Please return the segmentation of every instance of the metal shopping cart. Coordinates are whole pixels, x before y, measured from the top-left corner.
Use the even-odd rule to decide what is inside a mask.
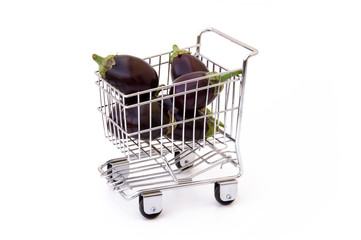
[[[162,212],[162,191],[184,187],[206,184],[214,184],[214,192],[216,200],[220,203],[226,205],[234,201],[237,195],[237,178],[241,176],[243,171],[240,154],[239,143],[240,128],[248,58],[259,53],[256,49],[241,42],[213,28],[208,28],[199,33],[196,45],[184,49],[191,53],[203,62],[211,72],[217,72],[212,75],[188,80],[196,82],[226,73],[231,73],[237,70],[242,70],[242,74],[233,76],[227,81],[178,94],[171,92],[178,85],[170,81],[170,61],[171,52],[155,55],[144,59],[155,69],[163,86],[153,89],[132,94],[125,95],[113,87],[97,73],[99,80],[95,83],[99,86],[100,100],[99,110],[102,116],[104,132],[107,139],[121,151],[122,157],[109,160],[99,167],[99,171],[109,184],[127,200],[139,197],[139,207],[141,214],[147,218],[155,218]],[[159,103],[162,109],[167,102],[173,102],[175,98],[180,96],[186,98],[191,93],[197,94],[208,89],[217,87],[219,93],[213,102],[202,110],[195,110],[193,116],[185,116],[172,122],[162,122],[160,126],[147,128],[131,132],[127,131],[126,116],[128,107],[137,109],[139,118],[145,114],[152,114],[151,108],[153,101]],[[239,62],[241,66],[231,70],[210,58],[203,50],[204,42],[203,35],[209,33],[217,37],[221,40],[243,49],[245,53]],[[126,98],[137,97],[137,103],[132,105],[125,105]],[[140,101],[139,94],[149,94],[149,100]],[[149,106],[149,111],[141,112],[141,105]],[[169,112],[169,118],[174,120],[175,110]],[[191,131],[190,136],[186,137],[185,131]],[[209,122],[213,123],[213,129],[208,126]],[[151,137],[160,133],[158,138]],[[152,98],[157,91],[157,98]],[[223,47],[217,45],[218,50]],[[211,133],[209,137],[206,133]]]

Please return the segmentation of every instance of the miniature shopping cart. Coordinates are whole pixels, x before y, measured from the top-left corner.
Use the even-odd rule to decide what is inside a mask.
[[[178,85],[170,80],[170,61],[171,51],[143,59],[155,69],[162,84],[157,88],[131,94],[124,94],[113,87],[97,73],[99,80],[95,83],[99,86],[100,104],[99,110],[102,116],[104,132],[107,139],[121,151],[122,157],[112,159],[99,166],[99,171],[109,184],[127,200],[139,197],[139,204],[140,212],[147,218],[155,218],[162,212],[162,191],[184,187],[206,184],[214,184],[214,192],[216,200],[220,203],[226,205],[234,201],[237,195],[237,180],[242,174],[242,168],[239,145],[240,128],[248,58],[259,53],[256,49],[245,44],[213,28],[209,28],[202,31],[197,37],[197,44],[190,47],[183,48],[202,61],[214,75],[192,79],[187,82],[197,81],[226,73],[242,70],[241,74],[233,76],[226,81],[182,93],[172,93],[171,89]],[[126,116],[126,109],[133,108],[138,109],[138,118],[147,113],[152,115],[152,111],[141,112],[140,107],[146,104],[152,109],[152,102],[158,102],[163,110],[165,103],[173,100],[180,95],[186,99],[190,91],[197,94],[201,91],[208,90],[212,87],[217,87],[219,92],[216,98],[203,110],[195,110],[191,117],[184,115],[183,119],[169,122],[162,122],[160,126],[151,127],[131,132],[127,131]],[[218,58],[209,56],[205,50],[205,43],[206,35],[216,37],[220,42],[213,46],[208,44],[209,49],[217,49],[219,54],[226,52],[222,41],[244,51],[243,55],[238,56],[237,67],[231,69],[220,62],[229,60],[228,55]],[[183,131],[191,131],[194,136],[179,139],[175,137],[177,127]],[[139,99],[134,105],[124,104],[128,98]],[[140,100],[140,94],[149,96],[148,100]],[[210,121],[214,127],[210,130],[206,123]],[[169,118],[174,117],[175,112],[171,110]],[[196,131],[201,131],[201,137],[196,137]],[[154,137],[156,131],[161,132],[158,137]],[[157,97],[153,98],[156,91]],[[208,136],[209,131],[214,131]]]

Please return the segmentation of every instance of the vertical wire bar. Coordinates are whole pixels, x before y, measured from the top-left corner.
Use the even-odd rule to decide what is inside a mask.
[[[103,109],[104,109],[105,120],[107,120],[107,108],[106,93],[107,95],[106,90],[107,86],[105,82],[103,80],[103,90],[102,88],[103,94],[103,101],[104,105]],[[108,124],[108,122],[105,122],[105,135],[108,140],[109,140]]]
[[[108,116],[112,116],[112,118],[113,119],[109,119],[110,129],[111,132],[113,145],[117,145],[117,141],[115,132],[116,126],[115,124],[110,121],[113,120],[115,122],[114,114],[115,114],[114,108],[113,110],[114,100],[113,91],[110,91],[109,100],[109,111],[110,111]]]
[[[184,99],[183,114],[182,123],[183,121],[182,126],[183,124],[182,133],[182,151],[184,151],[184,141],[185,135],[184,137],[185,129],[185,121],[184,123],[185,119],[186,106],[187,94],[187,87],[188,83],[185,83],[187,84],[183,84],[185,85],[184,92]]]
[[[125,111],[124,107],[122,107],[123,101],[122,103],[121,98],[119,95],[119,112],[118,116],[119,118],[119,122],[120,128],[118,128],[118,133],[120,138],[121,136],[122,148],[122,152],[125,153],[125,148],[124,131],[123,122],[122,113],[120,112]]]
[[[206,133],[207,120],[208,116],[206,116],[207,114],[207,109],[209,93],[210,81],[210,77],[208,77],[208,81],[207,86],[205,90],[206,90],[206,98],[204,110],[204,115],[205,115],[204,119],[203,140],[203,147],[205,147],[206,141],[206,137],[207,131]]]
[[[231,105],[232,110],[234,107],[235,95],[236,82],[233,82],[232,85],[232,94],[231,101],[232,99]],[[233,133],[234,121],[234,110],[231,111],[231,121],[230,132],[230,136],[234,137]]]
[[[158,77],[160,80],[161,75],[160,77],[161,73],[161,55],[159,55],[159,61],[158,65],[159,63],[158,68]]]
[[[224,96],[225,104],[224,111],[225,109],[224,116],[224,127],[223,131],[224,130],[223,142],[225,145],[226,133],[228,124],[227,123],[227,118],[228,110],[227,112],[228,107],[228,103],[230,87],[230,83],[226,83],[228,84],[225,84],[225,92]]]
[[[195,125],[196,119],[195,121],[197,110],[197,106],[196,108],[198,99],[198,93],[199,81],[201,80],[197,80],[196,84],[195,101],[194,109],[193,120],[193,129],[192,136],[193,134],[192,149],[196,148],[195,147],[195,127],[196,123]]]
[[[140,160],[141,156],[141,151],[140,134],[140,115],[141,117],[140,112],[140,96],[138,93],[137,98],[137,112],[138,120],[137,118],[138,124],[138,137],[136,143],[137,141],[138,149],[138,157]]]
[[[163,117],[164,112],[164,108],[163,104],[164,106],[163,100],[164,102],[163,96],[164,98],[163,93],[163,92],[161,89],[161,117],[160,122],[161,122],[160,126],[161,124],[160,133],[160,155],[163,156],[163,125],[164,125],[163,121],[164,115]]]
[[[152,157],[152,151],[153,153],[152,146],[152,129],[151,131],[152,127],[152,102],[150,101],[152,98],[152,93],[150,90],[149,95],[149,137],[150,153],[150,157]]]
[[[171,53],[169,53],[168,56],[168,68],[167,81],[167,85],[169,85],[169,81],[170,75],[171,73],[169,72],[171,72],[170,69],[171,64],[170,61]]]
[[[243,63],[243,71],[241,77],[242,75],[242,81],[240,81],[240,85],[239,94],[240,95],[239,100],[237,119],[236,134],[235,138],[237,142],[239,140],[240,132],[241,119],[242,119],[243,106],[244,92],[246,76],[247,60],[244,60]]]
[[[99,78],[99,86],[103,85],[102,87],[99,87],[100,106],[101,112],[104,112],[105,106],[105,105],[102,100],[103,94],[104,82],[104,81]],[[106,137],[106,127],[104,119],[105,118],[103,114],[102,113],[102,117],[103,129],[105,137]]]
[[[107,108],[108,110],[107,114],[106,114],[108,118],[109,118],[109,114],[111,113],[111,100],[110,93],[111,95],[110,91],[110,87],[111,86],[107,85]],[[113,137],[109,131],[111,132],[111,121],[108,120],[110,119],[108,119],[107,123],[108,125],[108,133],[109,141],[113,142]]]
[[[121,107],[119,99],[120,98],[119,93],[116,93],[116,103],[115,107],[116,111],[116,120],[117,132],[116,132],[119,144],[119,147],[122,151],[122,144],[120,132],[120,126],[121,122],[120,117]]]
[[[173,86],[173,94],[172,109],[172,123],[174,119],[175,101],[175,92],[176,94],[175,90],[176,92],[175,86]],[[171,145],[172,153],[174,153],[174,128],[177,127],[178,123],[177,125],[172,125],[171,138],[172,147]]]
[[[117,135],[118,125],[118,117],[117,104],[116,97],[118,93],[116,92],[114,92],[114,97],[113,102],[114,100],[113,107],[113,111],[112,116],[115,123],[115,125],[113,122],[113,133],[117,147],[121,148],[120,147],[119,135]]]
[[[218,128],[219,130],[219,119],[220,119],[219,115],[220,109],[220,105],[221,85],[220,85],[218,87],[218,89],[216,103],[216,110],[217,108],[216,112],[217,112],[215,119],[214,117],[215,121],[215,123],[214,123],[216,126],[214,130],[214,137],[216,134]],[[219,75],[219,81],[218,83],[220,84],[221,83],[221,75]],[[221,68],[220,71],[221,73]],[[215,138],[214,139],[215,141]]]
[[[215,117],[215,124],[216,124],[215,132],[214,136],[216,136],[217,131],[216,130],[219,129],[219,124],[220,118],[219,114],[220,110],[220,103],[221,87],[223,85],[219,85],[218,88],[216,103],[216,111],[217,113]],[[221,84],[222,83],[221,79],[221,75],[219,75],[219,82],[217,83]],[[219,73],[222,73],[222,69],[223,68],[219,67]],[[226,82],[228,81],[227,79]]]
[[[127,152],[126,150],[126,154],[128,158],[129,161],[130,157],[129,144],[129,139],[127,138],[129,138],[127,129],[127,125],[126,110],[127,110],[125,107],[123,112],[124,114],[123,118],[124,117],[125,134],[126,148]],[[122,96],[123,100],[123,104],[125,104],[125,99],[124,95]]]

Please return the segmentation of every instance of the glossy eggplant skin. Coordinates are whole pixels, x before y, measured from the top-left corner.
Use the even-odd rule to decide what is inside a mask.
[[[161,128],[152,131],[148,129],[161,126],[161,120],[163,117],[163,125],[170,123],[170,117],[164,109],[163,114],[161,110],[161,105],[157,102],[153,102],[151,103],[147,103],[139,106],[139,121],[140,125],[138,125],[138,106],[122,109],[118,107],[113,107],[113,111],[109,114],[109,118],[110,118],[129,134],[132,133],[138,132],[138,126],[140,126],[140,131],[145,130],[149,130],[145,132],[140,134],[140,140],[153,140],[167,133],[168,129],[167,127],[162,127],[163,131],[161,132]],[[109,120],[107,126],[110,132],[118,138],[118,132],[115,127],[115,131],[112,123]],[[133,135],[130,137],[137,139],[139,135]],[[124,110],[126,117],[126,121],[124,121]],[[118,116],[114,118],[113,116]]]
[[[218,86],[214,86],[216,87],[211,87],[207,89],[200,90],[197,92],[192,92],[180,95],[174,98],[174,103],[176,107],[182,111],[191,111],[195,109],[199,109],[203,108],[213,101],[216,98],[218,90]],[[209,82],[209,78],[207,78],[197,81],[193,81],[186,84],[182,84],[175,86],[170,89],[170,95],[180,93],[184,93],[191,90],[208,86]],[[207,72],[203,72],[199,71],[199,72],[188,73],[177,78],[173,83],[178,83],[192,79],[206,76]],[[208,93],[208,99],[206,98]],[[186,102],[184,106],[185,100]]]
[[[184,53],[180,55],[179,55],[172,60],[171,67],[171,77],[173,81],[182,75],[194,72],[201,71],[207,72],[209,71],[205,64],[202,62],[196,57],[188,53]]]
[[[183,141],[192,141],[193,139],[193,131],[194,133],[194,140],[198,140],[203,139],[204,135],[208,132],[209,129],[207,120],[205,121],[204,122],[204,118],[196,119],[198,120],[193,120],[183,123],[179,121],[183,121],[183,115],[180,111],[175,111],[174,116],[176,122],[179,122],[176,126],[173,131],[173,140]],[[194,118],[192,114],[192,116],[188,115],[189,116],[185,116],[185,120]],[[170,133],[166,135],[171,139],[172,138],[172,134]],[[196,117],[200,116],[197,112]],[[183,131],[184,128],[184,133]]]
[[[173,136],[172,132],[168,132],[167,137],[174,140],[179,141],[193,141],[193,131],[194,133],[194,140],[198,140],[203,139],[203,136],[206,135],[209,129],[209,119],[204,120],[204,118],[202,118],[195,120],[188,121],[183,123],[183,120],[187,121],[186,120],[194,118],[194,112],[188,113],[183,114],[179,109],[175,107],[173,109],[173,102],[169,99],[163,99],[163,107],[168,113],[171,118],[174,116],[173,122],[176,122],[175,129],[173,126]],[[203,116],[198,110],[196,113],[196,117]],[[184,128],[184,133],[183,131]]]
[[[109,84],[124,94],[128,94],[135,93],[141,91],[147,90],[158,87],[159,83],[159,79],[157,74],[153,67],[145,61],[139,58],[133,56],[127,55],[116,55],[109,57],[108,55],[109,60],[112,64],[107,61],[100,63],[108,67],[106,71],[104,71],[103,76]],[[125,104],[129,105],[132,104],[137,103],[137,96],[125,98]],[[150,93],[140,95],[140,101],[145,101],[150,99]]]

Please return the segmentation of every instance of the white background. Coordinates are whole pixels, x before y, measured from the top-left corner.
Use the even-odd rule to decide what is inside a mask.
[[[359,8],[356,1],[292,1],[280,0],[230,1],[135,1],[3,1],[0,5],[1,43],[0,48],[1,84],[0,101],[2,113],[0,128],[1,153],[0,196],[0,235],[2,239],[102,239],[133,238],[184,239],[188,238],[235,239],[360,239],[361,208],[360,183],[360,124],[360,66]],[[220,206],[214,199],[212,185],[165,192],[163,200],[164,212],[154,221],[145,220],[139,213],[137,200],[126,201],[108,187],[97,171],[98,165],[111,158],[118,157],[120,153],[104,139],[98,107],[98,90],[95,84],[97,67],[90,57],[94,52],[103,55],[122,53],[143,57],[169,51],[172,44],[191,45],[195,43],[197,33],[207,27],[214,27],[258,49],[260,54],[249,60],[241,138],[244,174],[239,180],[239,196],[231,206]]]

